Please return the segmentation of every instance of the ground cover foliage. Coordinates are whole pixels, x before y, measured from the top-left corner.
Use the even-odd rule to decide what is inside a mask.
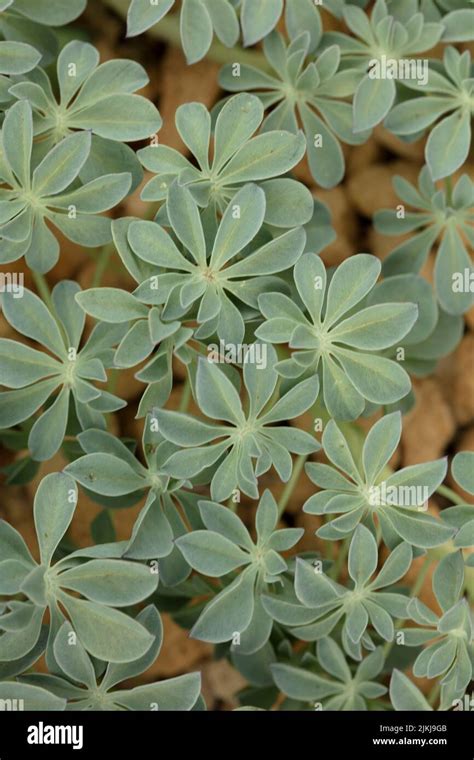
[[[0,443],[12,456],[2,470],[6,490],[18,492],[40,479],[29,507],[35,523],[33,542],[8,520],[0,520],[0,700],[22,700],[27,710],[205,710],[199,671],[137,681],[160,657],[165,613],[239,672],[247,684],[237,695],[239,709],[324,710],[460,710],[473,681],[474,513],[474,452],[467,450],[400,468],[396,461],[406,415],[417,406],[415,379],[427,377],[459,347],[474,300],[474,184],[467,168],[474,100],[470,54],[474,12],[468,0],[324,0],[111,0],[104,3],[129,39],[152,34],[182,48],[189,68],[206,57],[220,62],[221,98],[210,108],[199,102],[182,102],[173,117],[185,152],[159,140],[163,122],[158,105],[146,96],[147,70],[133,58],[102,59],[80,19],[102,3],[84,0],[0,0],[0,261],[2,268],[0,363]],[[336,238],[328,208],[300,178],[302,161],[312,184],[325,190],[338,187],[345,175],[347,146],[364,146],[378,128],[407,146],[423,144],[423,165],[416,182],[393,176],[397,205],[376,212],[371,226],[380,236],[403,236],[385,258],[357,249],[335,266],[325,264],[324,251]],[[88,250],[95,266],[89,283],[48,276],[68,253],[69,242]],[[70,535],[83,499],[98,507],[87,546],[77,545]],[[296,525],[286,506],[304,479],[308,488],[296,511],[317,519],[317,531]],[[102,284],[114,254],[133,286],[118,287]],[[131,372],[141,387],[133,406],[120,393],[120,376]],[[127,412],[135,421],[136,436],[122,435],[115,420]],[[144,214],[123,215],[123,204],[133,194],[140,196]],[[116,533],[121,514],[136,509],[126,538]],[[13,274],[20,261],[30,275],[28,288]],[[38,477],[60,453],[64,466]],[[426,278],[426,262],[435,250],[433,278]],[[427,584],[432,590],[430,606],[419,597]]]

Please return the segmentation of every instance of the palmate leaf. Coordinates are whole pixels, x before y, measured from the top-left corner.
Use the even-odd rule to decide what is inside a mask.
[[[0,384],[14,390],[0,391],[0,426],[4,428],[12,427],[32,416],[42,407],[44,411],[37,417],[28,433],[28,445],[33,461],[46,461],[56,453],[63,442],[67,425],[70,401],[72,397],[80,427],[86,429],[91,426],[105,427],[104,412],[120,409],[125,403],[116,396],[95,387],[92,382],[106,380],[105,368],[112,365],[112,346],[119,342],[123,332],[120,326],[96,326],[81,350],[78,345],[84,326],[84,315],[73,299],[80,287],[72,281],[62,281],[54,287],[52,297],[56,310],[56,319],[37,296],[25,288],[21,300],[8,291],[2,295],[3,314],[10,325],[18,332],[48,349],[54,356],[15,341],[0,339],[0,355],[2,359],[0,370]],[[49,399],[51,403],[47,408],[43,408]]]
[[[136,312],[132,313],[133,303],[132,296],[123,294],[118,305],[123,314],[121,320],[147,315],[145,305],[164,306],[159,319],[174,324],[194,316],[200,328],[194,332],[197,339],[206,338],[214,333],[226,343],[239,344],[243,341],[245,327],[241,311],[235,304],[235,300],[256,310],[258,294],[266,287],[285,289],[285,283],[274,275],[290,268],[303,252],[306,234],[302,228],[292,229],[261,246],[257,241],[264,217],[266,204],[264,192],[254,184],[245,184],[231,200],[214,236],[206,241],[202,221],[196,204],[189,190],[175,181],[169,191],[168,212],[172,230],[187,251],[180,252],[170,235],[155,223],[142,221],[131,223],[128,232],[128,242],[133,253],[144,262],[154,265],[151,276],[144,280],[134,294],[141,304],[136,303]],[[92,291],[80,297],[80,303],[89,313],[102,318],[113,319],[113,313],[106,317],[109,308],[106,296],[98,290],[97,295],[103,307],[102,313],[94,309],[96,293]],[[246,248],[245,258],[233,261]]]
[[[474,653],[473,631],[470,611],[466,600],[461,598],[464,582],[464,564],[461,551],[445,555],[437,567],[433,576],[433,590],[442,612],[440,618],[435,614],[418,599],[413,599],[408,606],[408,613],[413,620],[424,627],[419,629],[403,629],[406,646],[416,646],[420,643],[429,643],[416,658],[413,668],[414,676],[431,678],[442,676],[440,709],[444,710],[452,707],[454,700],[462,697],[472,677],[472,665]]]
[[[108,322],[124,324],[133,320],[117,350],[114,360],[117,366],[133,366],[154,354],[136,377],[150,384],[140,403],[139,416],[166,402],[172,387],[172,355],[189,366],[198,357],[195,348],[188,345],[190,338],[201,340],[201,351],[210,350],[204,341],[215,331],[239,344],[243,337],[244,319],[258,306],[257,297],[263,288],[289,290],[285,282],[274,274],[288,267],[302,252],[305,238],[304,231],[297,228],[268,241],[268,236],[259,237],[266,200],[258,186],[246,185],[238,192],[215,234],[207,234],[195,203],[189,191],[175,183],[173,187],[173,209],[170,215],[175,235],[190,251],[180,251],[171,235],[155,223],[123,219],[113,223],[114,241],[126,267],[140,285],[133,295],[116,289],[96,288],[77,295],[77,300],[83,309],[96,318]],[[196,318],[203,323],[198,330],[180,324],[186,320],[191,323]],[[247,255],[234,265],[231,259],[240,255],[243,247]],[[254,239],[257,250],[253,254],[249,249]],[[205,246],[204,229],[208,240]]]
[[[20,586],[7,591],[7,596],[22,594],[23,600],[9,600],[0,618],[0,660],[14,660],[24,656],[34,649],[41,634],[41,623],[47,608],[50,616],[47,656],[50,665],[55,662],[52,646],[57,632],[63,623],[65,609],[81,643],[91,655],[111,662],[126,663],[142,657],[152,644],[153,638],[142,624],[114,608],[136,604],[150,596],[157,587],[157,575],[146,566],[107,557],[114,556],[114,549],[104,547],[102,557],[89,559],[86,549],[78,554],[87,561],[79,565],[68,556],[51,566],[52,556],[70,524],[77,504],[77,490],[74,482],[66,473],[57,473],[46,476],[41,482],[34,500],[35,523],[42,564],[37,565],[31,558],[17,532],[5,522],[0,525],[0,533],[2,576],[5,562],[10,564],[15,556],[19,565],[26,568],[26,576]],[[72,597],[66,590],[78,591],[84,598]]]
[[[450,176],[464,163],[468,156],[471,138],[472,98],[472,80],[469,75],[471,66],[469,52],[460,53],[453,47],[449,46],[444,50],[443,66],[437,67],[431,63],[427,82],[421,87],[413,80],[404,80],[405,85],[420,94],[395,106],[385,121],[385,127],[400,136],[417,134],[441,119],[432,130],[426,144],[425,159],[430,171],[433,181]]]
[[[313,199],[307,187],[289,177],[273,179],[285,174],[297,164],[304,154],[304,140],[301,134],[294,135],[281,129],[254,136],[263,119],[263,108],[258,98],[250,94],[241,94],[229,99],[218,114],[214,129],[214,155],[210,162],[211,116],[201,103],[188,103],[178,107],[176,114],[176,126],[185,144],[196,158],[197,167],[176,150],[164,145],[150,146],[139,151],[138,155],[144,167],[156,175],[144,186],[142,198],[149,201],[167,199],[170,187],[176,177],[193,193],[200,206],[208,206],[222,213],[241,185],[247,182],[258,182],[266,196],[265,221],[277,227],[293,227],[308,222],[313,212]],[[159,218],[163,218],[164,208],[160,212]]]
[[[51,148],[65,137],[78,130],[90,130],[92,135],[90,152],[79,173],[82,182],[87,183],[102,176],[126,171],[131,173],[134,189],[142,179],[142,172],[134,152],[127,146],[120,143],[148,138],[161,128],[161,118],[157,109],[151,102],[134,92],[147,84],[148,78],[145,70],[136,61],[116,59],[99,64],[99,53],[90,43],[75,40],[65,45],[57,58],[57,78],[59,82],[59,100],[45,71],[39,69],[28,77],[18,78],[9,91],[16,98],[29,100],[35,115],[35,136],[41,137],[41,144],[37,149],[43,156],[46,148]]]
[[[261,649],[268,640],[272,629],[272,617],[261,604],[261,595],[268,590],[268,584],[278,582],[288,568],[287,564],[276,551],[291,549],[301,538],[302,529],[275,530],[278,519],[278,509],[272,494],[267,489],[262,496],[256,514],[257,541],[252,541],[249,533],[239,518],[226,507],[209,501],[199,501],[199,508],[206,530],[195,530],[177,539],[176,543],[188,563],[198,572],[211,577],[223,577],[240,568],[246,568],[205,606],[194,626],[192,633],[196,638],[215,643],[222,643],[232,639],[236,651],[243,655],[249,655]],[[239,641],[235,641],[235,634],[239,634]]]
[[[382,696],[388,690],[384,686],[373,681],[382,669],[384,661],[383,650],[379,648],[369,654],[358,666],[353,677],[346,661],[343,652],[333,639],[325,637],[317,641],[316,656],[324,671],[334,677],[335,681],[314,671],[316,663],[311,662],[308,668],[296,667],[276,662],[270,666],[275,683],[283,693],[299,701],[312,703],[318,700],[323,710],[367,710],[367,700]]]
[[[326,465],[310,463],[306,468],[310,479],[324,490],[309,498],[302,509],[311,514],[342,514],[319,529],[316,535],[329,540],[336,540],[352,532],[357,524],[361,522],[375,530],[374,518],[378,518],[385,542],[392,547],[402,540],[415,547],[428,548],[442,544],[454,535],[455,529],[425,513],[427,501],[444,478],[447,469],[446,460],[442,459],[433,462],[407,467],[387,476],[385,468],[399,442],[401,433],[401,415],[393,412],[375,423],[366,437],[362,452],[363,468],[356,466],[343,435],[333,420],[328,423],[323,434],[322,445],[330,461],[339,470],[334,470]]]
[[[333,46],[305,67],[304,62],[313,45],[314,40],[309,32],[300,30],[287,48],[281,35],[274,32],[264,39],[264,53],[275,74],[271,76],[251,66],[242,65],[237,73],[230,65],[225,66],[220,75],[220,83],[224,88],[233,92],[243,90],[255,92],[265,106],[275,106],[263,123],[264,130],[285,129],[296,133],[298,129],[298,116],[305,133],[309,165],[314,178],[322,187],[332,187],[340,181],[344,173],[344,159],[338,140],[351,144],[356,144],[365,141],[367,134],[356,135],[352,129],[351,105],[343,100],[354,92],[357,81],[351,73],[339,71],[340,53],[338,46]],[[311,24],[307,29],[319,35]]]
[[[104,506],[112,508],[134,504],[147,494],[146,501],[136,521],[130,539],[124,543],[121,555],[128,559],[150,559],[163,558],[160,564],[160,571],[164,585],[173,585],[189,575],[189,566],[183,562],[172,541],[184,532],[184,524],[176,509],[176,503],[180,505],[182,481],[172,481],[162,468],[162,462],[169,454],[169,446],[153,428],[156,421],[152,413],[145,419],[143,434],[143,449],[146,466],[142,465],[123,442],[103,430],[90,429],[79,435],[78,439],[86,454],[81,456],[66,467],[65,471],[84,487],[93,499]],[[123,496],[129,497],[124,504]]]
[[[444,310],[453,315],[458,315],[469,309],[474,300],[468,286],[472,275],[472,263],[463,240],[474,241],[474,217],[472,210],[474,199],[474,184],[467,175],[463,175],[455,184],[451,197],[447,197],[446,191],[437,189],[430,177],[429,169],[425,166],[419,173],[418,189],[402,178],[394,177],[394,187],[402,200],[419,211],[410,211],[402,218],[393,210],[383,210],[375,213],[374,222],[377,230],[388,235],[414,231],[413,237],[395,248],[383,263],[385,277],[410,271],[417,272],[422,267],[435,240],[441,238],[435,266],[435,281],[438,299]]]
[[[76,179],[89,154],[91,137],[89,132],[79,132],[71,135],[60,142],[36,165],[32,164],[33,126],[31,106],[27,101],[19,101],[10,108],[6,114],[2,133],[4,153],[4,159],[0,173],[4,182],[8,185],[0,202],[2,208],[0,230],[2,241],[1,263],[12,262],[24,255],[29,266],[39,272],[45,272],[52,268],[59,258],[59,243],[47,223],[51,224],[76,243],[90,247],[95,247],[111,240],[110,220],[97,214],[114,206],[126,195],[130,187],[131,177],[128,172],[104,176],[101,181],[89,183],[78,189],[68,189]]]
[[[206,358],[199,361],[196,380],[196,396],[199,407],[207,416],[216,421],[224,420],[230,424],[211,425],[185,414],[159,409],[155,412],[161,434],[182,449],[168,457],[163,468],[170,476],[191,478],[207,467],[219,461],[219,465],[213,475],[211,485],[211,498],[217,501],[226,500],[236,487],[253,498],[258,498],[257,478],[273,465],[282,481],[288,480],[292,470],[291,453],[309,453],[319,448],[318,441],[309,433],[275,423],[279,423],[298,417],[314,403],[318,393],[317,379],[311,378],[295,386],[265,410],[276,386],[278,376],[275,370],[276,354],[272,347],[268,347],[266,366],[256,368],[250,352],[244,363],[244,383],[249,401],[248,410],[245,414],[236,390],[224,372]]]
[[[197,673],[130,689],[122,683],[145,672],[158,657],[163,633],[157,605],[198,638],[218,645],[217,656],[228,655],[252,686],[241,694],[241,704],[270,709],[283,691],[283,709],[312,709],[318,699],[326,710],[373,710],[387,689],[375,682],[385,663],[379,641],[393,642],[397,620],[411,618],[404,644],[423,648],[412,656],[399,647],[390,662],[392,707],[398,709],[431,709],[400,671],[414,664],[414,675],[441,680],[440,709],[449,709],[469,685],[474,661],[471,618],[465,598],[474,534],[473,508],[465,503],[442,509],[438,520],[422,512],[446,471],[444,459],[391,472],[389,463],[400,442],[401,415],[414,401],[407,372],[419,377],[433,372],[438,358],[451,352],[462,337],[464,313],[471,303],[472,184],[466,175],[439,191],[432,183],[465,159],[469,143],[472,102],[467,55],[448,47],[443,64],[430,60],[427,81],[371,77],[382,56],[418,59],[439,40],[464,43],[472,14],[454,0],[376,0],[365,14],[366,0],[327,0],[325,6],[350,32],[324,33],[314,0],[163,0],[130,2],[129,37],[159,22],[175,31],[176,15],[188,61],[200,60],[217,38],[234,47],[241,28],[243,45],[262,44],[273,73],[244,66],[227,67],[228,89],[242,92],[217,104],[212,114],[200,103],[187,103],[176,112],[176,127],[190,158],[152,140],[139,159],[153,175],[142,197],[162,204],[153,222],[101,217],[142,181],[142,169],[128,141],[149,138],[162,124],[154,104],[136,94],[149,82],[145,70],[133,61],[113,60],[101,65],[94,46],[65,37],[54,73],[50,66],[59,47],[50,26],[67,23],[82,12],[86,0],[0,0],[0,99],[4,112],[0,177],[0,265],[21,257],[39,273],[48,271],[58,259],[57,230],[79,244],[94,247],[112,239],[137,287],[134,292],[94,286],[84,293],[71,281],[55,286],[47,307],[28,290],[16,302],[7,287],[1,302],[8,325],[25,339],[0,339],[0,441],[20,455],[5,471],[12,483],[23,483],[62,446],[70,465],[41,482],[33,507],[39,565],[14,527],[0,522],[0,679],[8,698],[24,698],[26,709],[111,710],[195,710],[204,708]],[[385,233],[413,233],[380,268],[375,257],[355,256],[328,271],[317,256],[334,237],[327,208],[289,174],[307,151],[310,171],[320,186],[333,187],[345,173],[341,142],[357,146],[382,120],[407,143],[427,132],[426,165],[416,188],[398,178],[396,192],[411,209],[402,221],[387,212],[380,213]],[[290,485],[278,505],[268,490],[262,494],[251,530],[235,505],[241,492],[258,499],[260,479],[273,465],[281,481],[295,480],[306,458],[320,447],[313,435],[291,421],[313,410],[320,387],[325,421],[323,443],[329,464],[310,462],[307,472],[320,489],[304,507],[321,517],[320,539],[348,541],[348,581],[343,587],[309,551],[301,560],[287,556],[304,531],[279,527]],[[136,378],[147,386],[138,403],[137,417],[145,417],[141,448],[106,431],[107,414],[125,404],[105,389],[106,370],[139,366]],[[396,589],[418,554],[452,541],[432,577],[439,614]],[[76,481],[103,510],[89,527],[96,545],[74,551],[67,536],[77,501]],[[382,406],[384,415],[354,447],[333,421],[367,417]],[[144,499],[127,540],[117,540],[112,511]],[[463,452],[453,459],[452,475],[461,488],[473,493],[471,453]],[[176,359],[188,377],[178,412],[164,410],[174,386]],[[417,274],[436,243],[435,296],[429,283]],[[26,674],[45,652],[49,674]],[[284,11],[287,36],[273,32]],[[185,414],[190,394],[198,416]],[[90,333],[85,314],[101,322]],[[378,554],[378,537],[392,552]]]
[[[314,641],[329,635],[340,620],[344,620],[342,641],[344,649],[351,657],[361,660],[361,645],[374,647],[366,629],[370,623],[378,635],[387,641],[392,641],[394,636],[393,618],[408,618],[407,598],[397,593],[379,590],[392,585],[406,574],[412,560],[412,550],[405,544],[401,544],[389,556],[386,565],[390,564],[391,570],[383,575],[383,570],[371,581],[378,559],[377,545],[371,532],[362,525],[358,525],[350,542],[349,557],[349,572],[356,585],[352,590],[345,588],[328,577],[324,572],[299,559],[296,564],[295,591],[297,599],[308,609],[309,617],[297,622],[298,613],[292,622],[294,635],[305,641]],[[276,620],[280,619],[276,607]]]
[[[259,298],[259,308],[267,320],[254,332],[259,339],[274,343],[288,343],[292,352],[291,360],[282,360],[275,369],[285,377],[315,377],[317,372],[321,373],[324,403],[332,417],[340,419],[353,419],[362,414],[367,401],[373,404],[393,403],[403,397],[410,391],[410,382],[405,370],[399,364],[379,355],[381,350],[398,343],[412,328],[418,316],[417,306],[412,303],[385,303],[369,307],[343,319],[373,288],[380,271],[380,263],[372,256],[361,254],[351,257],[338,267],[328,287],[326,270],[320,258],[306,253],[297,263],[294,269],[294,278],[304,311],[283,294],[264,293]]]
[[[418,13],[412,8],[406,18],[401,18],[397,12],[398,6],[389,5],[383,0],[377,0],[370,15],[351,4],[345,5],[342,11],[344,22],[355,37],[350,37],[340,32],[327,32],[323,34],[320,48],[324,50],[334,45],[339,45],[341,51],[343,72],[347,76],[352,75],[355,85],[355,91],[353,103],[353,128],[355,133],[363,133],[379,124],[390,112],[395,102],[397,91],[397,82],[405,84],[410,81],[403,72],[385,74],[381,67],[386,61],[398,64],[400,59],[410,59],[435,45],[445,29],[441,23],[427,21],[422,13]]]

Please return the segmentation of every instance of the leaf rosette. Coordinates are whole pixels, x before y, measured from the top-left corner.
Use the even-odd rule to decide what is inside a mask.
[[[374,680],[380,673],[384,664],[383,649],[379,647],[364,658],[353,674],[342,650],[334,640],[328,637],[318,639],[315,656],[308,653],[305,659],[304,668],[280,663],[276,663],[270,666],[276,684],[283,693],[299,702],[308,703],[319,702],[323,710],[335,710],[350,711],[367,710],[367,699],[378,699],[387,692],[387,688]],[[333,677],[328,678],[326,673]]]
[[[455,530],[427,513],[427,501],[446,476],[447,464],[445,459],[409,466],[392,473],[387,468],[388,463],[399,443],[401,435],[401,414],[395,411],[375,423],[367,435],[362,449],[361,462],[357,464],[342,432],[333,420],[328,423],[323,433],[322,442],[323,449],[331,464],[307,463],[306,470],[308,475],[322,490],[309,498],[302,509],[309,514],[339,515],[317,530],[317,535],[326,540],[337,540],[349,535],[361,521],[374,532],[378,522],[385,543],[392,547],[403,541],[415,547],[424,549],[438,546],[452,538]]]
[[[433,575],[432,583],[435,596],[441,610],[440,617],[418,598],[412,599],[408,606],[409,617],[421,627],[402,629],[405,646],[418,646],[429,643],[416,658],[413,668],[413,674],[417,677],[433,678],[443,676],[441,680],[441,700],[440,709],[449,709],[456,698],[462,698],[473,676],[474,650],[474,637],[471,614],[467,600],[462,598],[465,573],[462,552],[458,551],[446,555],[438,564]]]
[[[153,637],[143,624],[116,608],[131,606],[149,597],[156,589],[158,576],[144,565],[115,558],[117,553],[115,544],[96,546],[89,549],[80,549],[52,564],[53,557],[71,522],[77,503],[77,488],[72,478],[62,472],[46,475],[39,485],[34,502],[34,516],[41,561],[35,563],[21,535],[6,521],[0,522],[1,568],[0,594],[9,598],[0,617],[0,664],[8,663],[7,668],[15,673],[21,672],[32,653],[34,662],[46,648],[48,664],[54,668],[55,660],[53,642],[67,615],[76,634],[85,649],[94,657],[116,663],[127,663],[142,657],[153,643]],[[42,624],[46,611],[50,614],[47,642],[42,635]]]
[[[363,254],[352,256],[337,267],[329,283],[325,266],[320,258],[311,254],[304,254],[295,265],[293,275],[299,297],[296,302],[284,294],[266,293],[259,296],[258,305],[266,320],[255,332],[257,339],[275,343],[289,343],[291,358],[280,361],[275,368],[283,377],[295,378],[319,375],[322,382],[322,393],[325,405],[331,417],[348,420],[354,419],[362,414],[368,401],[371,405],[392,404],[408,394],[411,386],[409,377],[399,363],[380,355],[381,351],[395,345],[410,331],[418,317],[418,309],[415,303],[383,303],[368,307],[354,313],[354,309],[376,284],[382,265],[374,256]]]
[[[277,529],[278,515],[277,504],[268,489],[263,494],[258,506],[255,519],[257,539],[253,541],[247,529],[238,516],[228,508],[209,501],[199,501],[199,507],[205,530],[195,530],[177,539],[176,543],[188,563],[201,574],[215,578],[226,577],[227,583],[203,609],[190,634],[201,640],[216,643],[233,641],[235,650],[241,655],[251,654],[261,649],[269,639],[273,625],[272,619],[262,605],[261,597],[271,585],[280,583],[280,576],[289,569],[279,552],[291,549],[303,535],[303,529]],[[235,577],[235,571],[242,568],[241,572]]]
[[[228,204],[242,185],[251,182],[258,183],[265,193],[265,223],[277,227],[293,227],[307,223],[311,219],[314,203],[310,191],[301,183],[285,175],[303,158],[305,147],[302,133],[293,134],[283,126],[256,136],[254,134],[261,124],[264,114],[263,107],[258,98],[248,93],[229,98],[219,113],[214,124],[213,157],[209,158],[212,124],[211,116],[203,104],[187,103],[177,108],[175,120],[179,134],[195,160],[191,161],[176,150],[165,145],[153,145],[139,150],[138,155],[144,167],[155,175],[143,188],[141,198],[147,201],[167,200],[170,187],[175,179],[190,190],[200,207],[208,209],[210,220],[218,214],[223,214]],[[156,219],[165,223],[167,205],[163,205]]]
[[[265,596],[262,604],[277,622],[288,627],[292,634],[303,641],[314,641],[330,635],[338,623],[342,623],[342,642],[345,652],[354,659],[362,660],[362,647],[369,650],[375,650],[372,634],[367,629],[370,624],[378,636],[385,641],[392,641],[395,633],[393,619],[405,619],[409,617],[407,609],[409,599],[400,593],[384,589],[391,587],[405,575],[412,562],[412,548],[404,542],[393,550],[380,571],[372,581],[378,562],[378,548],[373,534],[364,525],[358,525],[350,542],[348,570],[352,582],[346,588],[328,576],[324,571],[302,559],[297,559],[296,565],[294,594]]]
[[[32,110],[28,101],[22,100],[13,105],[6,114],[2,131],[3,153],[0,157],[0,180],[8,186],[0,189],[0,215],[1,263],[10,263],[24,255],[27,263],[35,272],[48,272],[59,261],[60,243],[46,222],[51,224],[72,241],[87,247],[101,246],[111,240],[111,220],[98,214],[115,206],[129,191],[131,180],[130,172],[106,174],[79,187],[76,180],[90,153],[91,136],[88,131],[76,133],[64,138],[36,164],[32,161],[33,129]]]
[[[29,433],[28,444],[33,459],[42,461],[50,459],[62,444],[67,428],[71,397],[80,427],[85,430],[91,427],[105,428],[104,414],[124,407],[126,402],[107,391],[97,388],[94,383],[107,381],[105,369],[113,365],[114,347],[123,334],[122,326],[97,325],[81,349],[80,345],[86,316],[75,302],[74,296],[80,289],[76,283],[66,280],[57,284],[52,293],[52,302],[58,319],[55,319],[37,295],[25,288],[20,299],[8,291],[2,294],[3,315],[12,327],[41,346],[40,350],[10,339],[0,339],[0,384],[13,390],[0,392],[0,428],[10,428],[31,417],[52,398],[52,403],[38,416]]]
[[[258,367],[254,361],[244,362],[243,379],[246,392],[246,405],[244,409],[235,385],[217,365],[204,358],[199,359],[195,388],[196,400],[201,411],[212,420],[224,421],[228,424],[211,425],[191,415],[160,409],[155,412],[161,434],[182,449],[170,456],[163,466],[164,471],[176,478],[191,478],[218,462],[211,481],[211,499],[221,501],[230,497],[236,487],[252,498],[258,498],[258,477],[274,466],[281,480],[286,481],[291,477],[292,461],[290,453],[307,454],[319,450],[318,441],[306,431],[280,424],[299,416],[312,406],[318,394],[318,382],[313,377],[298,384],[275,400],[274,394],[278,378],[275,368],[276,354],[273,348],[268,348],[266,367]]]
[[[123,688],[113,689],[120,683],[141,674],[153,664],[159,655],[163,639],[163,627],[159,613],[152,604],[140,612],[136,619],[149,633],[153,638],[151,645],[144,655],[135,661],[123,663],[93,661],[80,641],[70,644],[74,630],[68,621],[64,622],[57,633],[53,646],[56,667],[51,674],[35,673],[21,677],[21,683],[41,688],[58,697],[67,699],[67,709],[76,711],[91,710],[100,711],[109,710],[155,710],[166,711],[173,710],[186,711],[192,709],[200,695],[200,674],[192,673],[128,689]]]
[[[402,219],[395,210],[386,209],[376,212],[374,219],[375,228],[380,232],[390,235],[414,233],[408,240],[395,248],[383,262],[383,272],[386,277],[411,272],[419,272],[425,263],[430,251],[438,239],[439,243],[434,273],[437,296],[442,308],[451,315],[458,315],[468,310],[474,302],[474,296],[464,284],[465,278],[469,283],[473,276],[473,265],[465,244],[474,245],[474,184],[466,173],[454,185],[451,199],[447,197],[446,191],[437,189],[430,176],[427,166],[420,171],[417,188],[399,175],[394,178],[393,185],[399,197],[417,211],[407,211]]]
[[[229,91],[252,90],[260,99],[263,107],[272,109],[263,122],[264,131],[283,129],[296,134],[301,122],[305,135],[309,166],[313,177],[324,188],[332,187],[342,180],[345,169],[344,157],[339,140],[352,145],[360,144],[367,139],[368,133],[355,134],[352,125],[352,107],[345,99],[352,95],[357,85],[357,78],[352,71],[339,71],[340,49],[337,44],[327,49],[315,60],[305,64],[310,48],[311,39],[310,32],[306,31],[294,38],[287,47],[281,34],[275,32],[265,38],[263,49],[268,62],[274,71],[271,75],[252,66],[243,64],[237,73],[231,63],[224,67],[220,74],[220,84]]]

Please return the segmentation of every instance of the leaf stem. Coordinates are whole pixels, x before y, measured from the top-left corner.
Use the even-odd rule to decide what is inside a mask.
[[[441,689],[441,684],[439,681],[435,683],[428,696],[428,700],[427,700],[431,707],[433,707],[437,700],[439,696]]]
[[[47,280],[43,274],[31,270],[32,275],[37,291],[43,302],[51,314],[57,325],[66,346],[68,346],[69,340],[66,331],[62,322],[58,319]]]
[[[440,485],[436,490],[437,493],[445,497],[457,505],[461,505],[465,504],[465,502],[460,495],[458,495],[455,491],[444,485]]]
[[[410,591],[410,598],[416,597],[421,589],[425,580],[431,565],[434,560],[430,555],[427,555],[419,572],[416,580]],[[395,642],[395,634],[393,640],[385,643],[384,648],[384,654],[386,659]],[[403,617],[395,621],[395,633],[404,624],[405,620]]]
[[[278,510],[279,518],[283,514],[298,480],[308,456],[306,453],[298,456],[293,465],[293,469],[292,474],[289,480],[286,484],[278,503]]]
[[[329,573],[329,574],[332,579],[337,581],[343,567],[349,551],[350,545],[350,539],[349,537],[343,540],[342,545],[341,545],[336,559]]]
[[[113,368],[110,370],[108,382],[106,388],[108,393],[115,394],[117,384],[119,375],[119,369]]]
[[[115,246],[112,242],[102,247],[97,260],[97,264],[91,284],[91,288],[95,288],[100,286],[103,276],[107,268],[110,258],[115,251]]]
[[[44,275],[34,271],[35,270],[31,270],[32,275],[39,295],[53,316],[55,317],[55,311],[49,287],[46,279]]]
[[[445,178],[444,182],[445,186],[446,198],[447,205],[450,206],[452,201],[452,180],[450,176]]]

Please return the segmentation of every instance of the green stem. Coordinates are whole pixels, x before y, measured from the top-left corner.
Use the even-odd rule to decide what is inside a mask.
[[[424,562],[419,572],[416,580],[410,592],[410,598],[413,598],[417,596],[421,589],[428,573],[430,567],[433,561],[433,557],[427,555],[424,560]],[[384,644],[384,652],[386,659],[395,642],[395,635],[393,640]],[[401,618],[395,621],[395,633],[405,623],[405,619]]]
[[[329,573],[329,574],[332,579],[337,581],[343,567],[349,551],[350,545],[350,538],[348,538],[343,541],[336,559]]]
[[[450,206],[452,201],[452,181],[451,177],[446,177],[444,181],[446,194],[446,202],[448,206]]]
[[[112,393],[110,394],[115,394],[117,384],[119,375],[119,369],[111,369],[109,375],[109,379],[107,385],[107,392]]]
[[[232,63],[237,63],[256,66],[269,72],[269,67],[263,54],[255,50],[247,50],[237,46],[229,48],[214,39],[205,57],[219,64]],[[145,32],[151,36],[182,48],[179,13],[168,13],[157,23]],[[104,0],[106,5],[125,18],[131,0]]]
[[[434,705],[437,701],[438,700],[441,689],[441,684],[439,681],[435,683],[428,696],[428,702],[432,708]]]
[[[286,484],[278,503],[278,513],[280,517],[284,512],[297,482],[302,471],[308,455],[299,455],[293,465],[293,471],[290,479]]]
[[[97,264],[91,284],[92,289],[100,286],[103,276],[107,268],[110,258],[115,251],[115,246],[113,243],[109,243],[102,248],[99,254]]]
[[[69,338],[62,323],[58,318],[56,312],[47,280],[44,275],[31,270],[32,275],[37,291],[39,295],[51,314],[57,325],[63,339],[66,347],[69,345]]]
[[[444,485],[440,485],[436,490],[436,492],[445,497],[451,501],[456,504],[461,505],[465,504],[465,502],[460,495],[458,495],[455,491]]]
[[[39,295],[51,313],[55,318],[55,311],[50,291],[48,284],[44,275],[31,270],[34,282]]]
[[[330,560],[335,561],[337,555],[337,551],[336,542],[327,540],[323,542],[323,552],[325,557]],[[333,518],[333,514],[328,514],[323,516],[324,524],[330,523]]]

